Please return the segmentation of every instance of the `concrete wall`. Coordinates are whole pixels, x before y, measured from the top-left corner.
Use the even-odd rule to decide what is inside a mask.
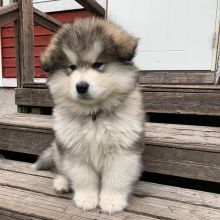
[[[17,112],[17,106],[15,104],[15,92],[13,88],[0,88],[0,115],[15,113]]]

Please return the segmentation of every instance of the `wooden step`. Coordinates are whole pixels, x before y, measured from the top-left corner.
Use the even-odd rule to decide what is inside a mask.
[[[220,128],[216,127],[180,125],[156,123],[145,123],[145,152],[144,156],[145,170],[151,172],[165,174],[209,181],[220,182]]]
[[[195,126],[189,125],[180,125],[156,123],[147,122],[145,125],[145,143],[144,166],[144,170],[151,172],[178,176],[204,180],[220,182],[220,128],[218,127]],[[0,149],[25,153],[34,154],[39,154],[44,149],[49,146],[54,137],[53,134],[52,127],[53,121],[51,116],[24,114],[13,114],[0,117]]]
[[[220,86],[216,86],[180,85],[155,85],[143,84],[141,86],[144,96],[144,102],[145,108],[147,113],[164,113],[183,114],[206,115],[216,116],[220,116],[220,106],[219,102],[220,98]]]
[[[205,192],[158,184],[146,182],[138,182],[135,187],[133,195],[129,198],[129,206],[125,211],[111,216],[104,214],[97,210],[85,212],[75,207],[72,199],[72,194],[58,194],[53,191],[52,186],[52,174],[48,172],[33,171],[28,163],[0,159],[0,219],[58,219],[71,219],[84,220],[88,219],[107,220],[120,220],[124,219],[137,220],[171,219],[184,220],[191,219],[198,220],[203,219],[218,220],[220,215],[220,195],[212,193]]]
[[[208,85],[175,85],[153,84],[140,84],[144,97],[144,103],[145,109],[147,113],[159,113],[188,114],[203,115],[220,116],[220,107],[219,103],[220,97],[220,86]],[[27,88],[16,89],[15,101],[18,106],[25,106],[48,107],[53,107],[53,102],[48,89],[44,85],[40,84],[26,84]],[[34,89],[32,87],[35,85]]]
[[[53,140],[52,121],[52,117],[43,115],[25,114],[12,114],[10,115],[5,115],[0,118],[0,148],[5,150],[33,154],[38,154],[44,149],[49,146],[50,142]]]

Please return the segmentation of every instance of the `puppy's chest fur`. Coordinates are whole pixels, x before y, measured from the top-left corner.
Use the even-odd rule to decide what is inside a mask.
[[[91,117],[82,118],[84,117],[71,117],[66,114],[56,114],[54,127],[58,139],[63,145],[70,153],[71,157],[78,159],[83,160],[88,163],[92,163],[97,168],[101,166],[106,156],[108,156],[115,153],[119,153],[125,150],[128,151],[134,150],[135,146],[133,145],[140,139],[140,135],[143,129],[142,122],[135,117],[129,117],[125,114],[120,113],[118,114],[106,115],[100,114],[94,122]]]

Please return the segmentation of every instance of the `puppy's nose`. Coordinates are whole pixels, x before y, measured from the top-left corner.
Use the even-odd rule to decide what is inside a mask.
[[[83,81],[76,84],[76,89],[79,94],[83,94],[87,93],[89,86],[89,84],[87,82]]]

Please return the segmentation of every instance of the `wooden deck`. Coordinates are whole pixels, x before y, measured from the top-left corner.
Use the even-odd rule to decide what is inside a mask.
[[[110,216],[102,213],[99,209],[92,211],[84,212],[77,208],[71,199],[73,194],[56,194],[52,188],[52,180],[53,174],[49,172],[32,170],[29,163],[6,160],[7,159],[0,159],[0,220],[19,219],[55,219],[59,220],[64,219],[69,219],[84,220],[88,219],[95,220],[117,220],[121,219],[132,220],[174,219],[189,220],[189,219],[196,220],[220,220],[220,195],[212,193],[198,191],[146,182],[137,182],[134,193],[129,200],[129,207],[123,212]]]

